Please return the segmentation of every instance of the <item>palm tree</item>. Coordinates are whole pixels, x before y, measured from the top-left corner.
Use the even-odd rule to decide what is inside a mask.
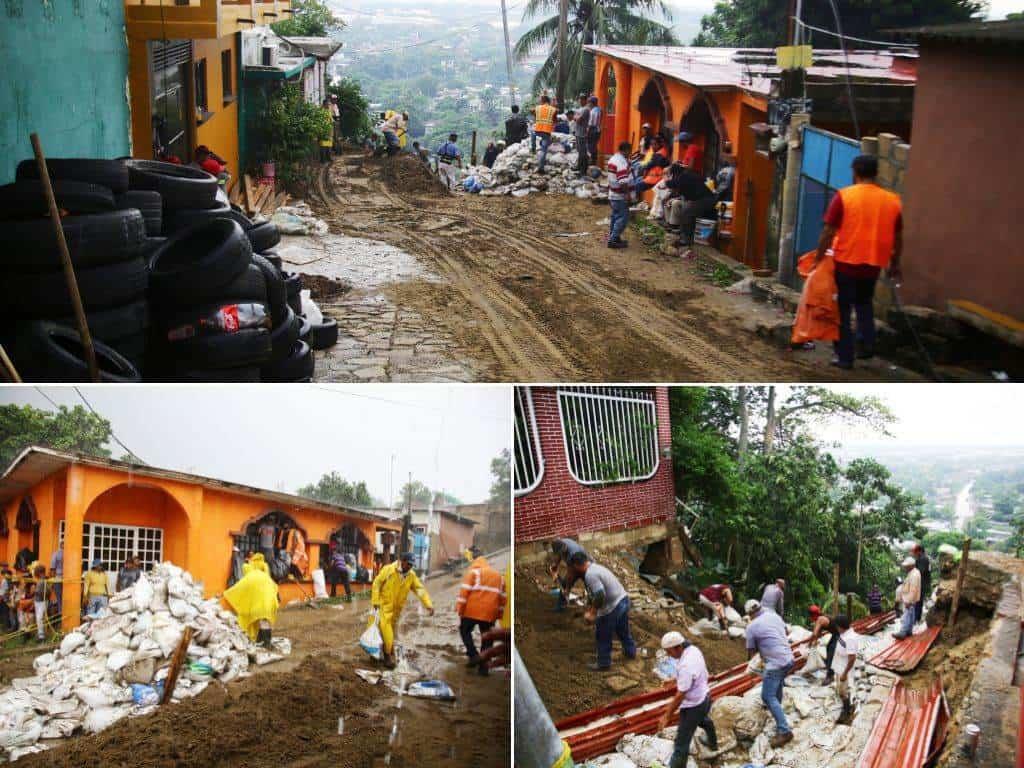
[[[671,11],[662,0],[569,0],[566,47],[567,94],[590,92],[594,79],[594,56],[584,51],[584,46],[594,44],[678,45],[679,41],[669,26],[640,14],[657,14],[667,22],[671,22]],[[535,76],[532,85],[534,92],[556,84],[557,72],[558,0],[529,0],[522,18],[533,18],[544,13],[554,13],[520,37],[515,46],[515,58],[521,62],[536,49],[547,46],[549,50],[547,58]]]

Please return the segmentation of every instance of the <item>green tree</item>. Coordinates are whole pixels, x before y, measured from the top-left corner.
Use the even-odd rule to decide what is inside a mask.
[[[888,29],[966,21],[982,13],[987,5],[981,0],[904,0],[898,3],[887,0],[836,0],[844,35],[878,40]],[[788,22],[789,4],[775,0],[719,0],[711,13],[702,17],[700,32],[692,43],[699,46],[750,47],[773,47],[786,44],[788,40]],[[834,31],[836,23],[828,2],[803,3],[802,20],[807,24]],[[838,47],[836,38],[808,31],[812,41],[820,47],[833,48]]]
[[[504,449],[500,454],[491,461],[490,470],[493,477],[489,499],[490,503],[509,504],[509,499],[511,479],[510,466],[510,453],[508,449]]]
[[[405,483],[399,491],[396,503],[400,508],[404,508],[411,494],[412,506],[428,506],[434,497],[433,491],[422,482],[413,480],[411,483]]]
[[[1011,522],[1011,535],[1007,541],[1007,551],[1019,558],[1024,556],[1024,513],[1017,513]]]
[[[271,24],[271,29],[276,33],[284,37],[319,37],[330,36],[334,33],[340,32],[344,27],[344,22],[335,16],[325,1],[321,0],[291,0],[290,7],[292,11],[290,18]]]
[[[340,133],[343,138],[356,143],[360,143],[372,133],[372,126],[368,111],[369,103],[362,90],[360,82],[353,78],[342,78],[338,83],[328,86],[328,92],[332,95],[337,96],[340,116]]]
[[[344,506],[348,505],[367,508],[373,506],[373,500],[364,481],[354,482],[349,481],[334,471],[323,475],[315,484],[309,484],[298,489],[297,495],[327,503]]]
[[[568,0],[568,19],[566,45],[567,100],[574,94],[592,91],[594,82],[594,58],[583,47],[599,41],[603,44],[675,45],[680,44],[669,26],[643,14],[653,14],[670,23],[672,17],[668,5],[660,0]],[[533,79],[532,90],[537,91],[556,85],[557,73],[557,41],[559,21],[559,0],[528,0],[523,16],[524,20],[551,13],[537,25],[523,34],[515,44],[514,52],[517,61],[522,62],[536,50],[548,48],[548,55]]]
[[[0,467],[6,468],[21,451],[30,446],[40,446],[62,451],[77,452],[110,458],[111,453],[105,446],[111,436],[110,422],[81,406],[70,408],[62,406],[54,413],[29,406],[5,405],[0,407]]]
[[[275,162],[277,176],[288,186],[292,186],[303,179],[308,171],[327,114],[321,106],[311,104],[304,98],[298,85],[289,82],[272,94],[262,111],[261,118],[256,125],[269,159]]]

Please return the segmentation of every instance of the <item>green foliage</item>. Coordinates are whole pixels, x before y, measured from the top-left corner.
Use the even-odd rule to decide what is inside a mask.
[[[331,472],[322,476],[316,483],[303,486],[296,491],[297,495],[327,503],[344,506],[349,505],[366,508],[373,506],[373,500],[364,481],[354,482],[348,481],[337,472]]]
[[[360,143],[372,133],[372,125],[368,114],[369,102],[363,93],[359,81],[353,78],[343,78],[337,84],[333,84],[328,87],[328,91],[332,96],[337,96],[340,115],[340,133],[343,138],[356,143]]]
[[[660,250],[665,241],[665,230],[653,222],[643,218],[634,218],[631,222],[631,226],[648,250],[656,251]]]
[[[271,29],[276,33],[284,37],[319,37],[330,36],[334,33],[339,32],[345,27],[344,22],[335,17],[327,3],[322,0],[291,0],[290,7],[293,12],[287,19],[271,24]]]
[[[398,496],[396,502],[401,508],[405,506],[411,494],[411,498],[413,507],[429,505],[434,495],[430,488],[420,481],[412,481],[412,483],[405,483],[398,492]]]
[[[265,150],[276,166],[276,173],[286,186],[293,185],[302,179],[315,152],[316,144],[325,128],[330,129],[329,114],[320,106],[311,104],[304,99],[298,85],[287,83],[275,92],[268,100],[257,124]]]
[[[80,406],[69,408],[61,406],[57,412],[44,411],[30,406],[5,405],[0,407],[0,467],[6,468],[21,451],[30,446],[40,446],[62,451],[78,452],[105,457],[112,455],[105,446],[111,435],[110,422]]]
[[[668,6],[660,0],[568,0],[568,21],[566,45],[566,68],[567,72],[566,99],[572,99],[577,94],[592,91],[594,82],[594,56],[584,50],[584,46],[593,44],[599,39],[602,44],[675,45],[680,44],[670,27],[651,18],[647,14],[655,14],[665,21],[671,21],[671,13]],[[523,61],[537,49],[548,48],[548,55],[533,79],[533,91],[556,86],[557,72],[558,0],[528,0],[522,18],[534,18],[545,13],[552,14],[523,34],[515,44],[514,53],[518,61]]]
[[[927,533],[922,540],[922,544],[931,559],[937,563],[939,556],[938,549],[940,545],[947,544],[955,547],[959,551],[962,545],[964,537],[962,533],[950,531],[938,531]]]
[[[898,3],[887,0],[836,0],[844,35],[880,39],[884,31],[895,28],[966,21],[985,11],[985,3],[978,0],[904,0]],[[701,31],[693,41],[693,45],[736,47],[773,47],[787,43],[789,4],[775,0],[718,0],[712,12],[701,19]],[[802,18],[805,23],[829,30],[835,30],[834,17],[828,2],[803,3]],[[830,36],[819,35],[808,30],[812,43],[819,47],[838,48],[838,40]]]
[[[491,470],[493,481],[490,489],[489,502],[508,505],[511,480],[510,453],[508,449],[504,449],[500,454],[491,460]]]

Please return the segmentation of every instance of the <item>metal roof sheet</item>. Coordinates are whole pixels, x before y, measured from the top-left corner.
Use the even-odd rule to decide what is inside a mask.
[[[632,64],[703,89],[737,89],[768,96],[773,79],[778,79],[781,70],[776,66],[774,49],[752,49],[672,46],[586,45],[587,50]],[[911,86],[917,81],[915,75],[892,70],[893,53],[873,51],[849,51],[850,74],[854,82],[870,82]],[[818,48],[814,53],[814,64],[807,70],[808,82],[844,81],[846,70],[842,51]]]
[[[372,511],[353,507],[329,504],[308,498],[178,471],[165,469],[80,453],[64,452],[33,446],[25,449],[16,457],[0,477],[0,505],[27,492],[39,482],[73,464],[80,464],[122,471],[137,477],[152,477],[212,488],[260,498],[285,506],[308,508],[341,516],[354,517],[381,523],[394,521],[390,518]]]
[[[897,30],[892,31],[894,37],[901,39],[960,42],[964,41],[1002,43],[1024,43],[1024,19],[996,21],[970,22],[945,25],[936,25]]]
[[[901,680],[894,685],[874,724],[858,764],[858,768],[922,768],[935,757],[945,741],[950,714],[940,677],[936,676],[930,686],[923,690],[912,690]]]
[[[942,625],[935,625],[901,640],[897,640],[870,659],[868,663],[874,666],[900,672],[908,672],[916,668],[928,651],[941,631]]]

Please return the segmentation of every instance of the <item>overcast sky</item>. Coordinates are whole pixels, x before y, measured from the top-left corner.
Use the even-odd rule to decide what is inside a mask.
[[[886,385],[836,385],[837,389],[861,395],[874,395],[884,400],[899,421],[889,429],[894,437],[887,440],[865,429],[837,424],[824,425],[815,429],[821,438],[842,443],[848,447],[868,443],[950,446],[1024,446],[1024,386],[992,384],[890,384]]]
[[[394,458],[394,489],[396,493],[409,474],[433,488],[445,490],[467,503],[487,500],[491,483],[490,460],[510,445],[510,388],[501,386],[391,385],[332,386],[328,385],[261,385],[251,386],[80,386],[82,393],[99,413],[110,420],[114,434],[148,464],[291,493],[335,469],[348,480],[365,480],[372,494],[386,502],[390,497],[389,476],[392,454]],[[0,387],[0,404],[18,403],[54,410],[35,387]],[[41,391],[61,405],[82,404],[73,387],[39,387]],[[120,457],[125,451],[112,444],[113,457]]]

